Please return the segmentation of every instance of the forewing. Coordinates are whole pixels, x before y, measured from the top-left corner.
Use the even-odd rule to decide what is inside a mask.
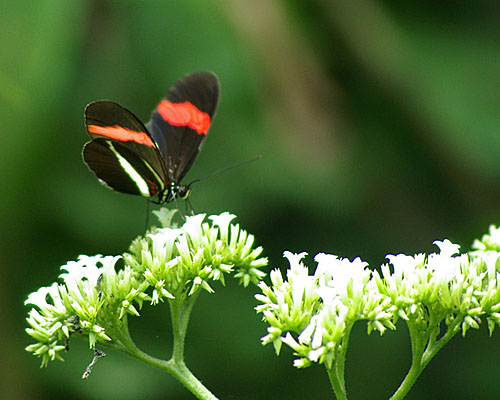
[[[168,183],[162,158],[154,141],[144,125],[133,113],[116,103],[108,101],[99,101],[87,105],[85,112],[85,120],[87,131],[92,140],[85,145],[83,152],[84,161],[100,180],[110,187],[121,192],[146,196],[152,196],[165,189]]]
[[[211,72],[201,72],[189,75],[178,81],[169,91],[166,96],[153,111],[151,119],[147,126],[164,159],[169,181],[179,183],[191,167],[203,144],[217,108],[220,92],[220,86],[217,76]]]

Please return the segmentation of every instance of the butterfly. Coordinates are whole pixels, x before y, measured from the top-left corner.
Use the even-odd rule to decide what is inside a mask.
[[[176,82],[152,112],[151,120],[146,125],[129,110],[115,102],[104,100],[93,102],[87,105],[85,111],[85,125],[91,140],[83,146],[83,161],[104,185],[119,192],[153,198],[155,202],[160,204],[179,198],[187,198],[191,192],[190,185],[182,185],[181,181],[193,164],[205,140],[216,111],[220,94],[220,85],[217,76],[211,72],[201,72],[188,75]]]

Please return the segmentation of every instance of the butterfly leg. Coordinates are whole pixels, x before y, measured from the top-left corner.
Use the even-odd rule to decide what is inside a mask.
[[[194,216],[195,215],[195,211],[193,206],[191,202],[189,197],[185,199],[186,203],[186,211],[187,213],[189,208],[190,210],[190,214]]]
[[[175,203],[176,208],[179,214],[183,221],[187,220],[186,219],[179,207],[179,205],[177,201],[177,197],[176,193],[173,188],[173,184],[170,189],[171,194],[172,198]]]

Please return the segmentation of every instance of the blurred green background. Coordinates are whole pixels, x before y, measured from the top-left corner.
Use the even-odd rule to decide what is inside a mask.
[[[316,0],[312,1],[232,0],[148,1],[18,0],[0,2],[1,225],[0,281],[2,360],[0,367],[0,392],[5,399],[191,399],[191,395],[168,375],[114,352],[99,362],[88,382],[79,378],[92,356],[83,342],[74,341],[64,363],[55,362],[40,371],[39,360],[22,350],[31,340],[24,334],[26,310],[23,303],[28,293],[54,281],[61,265],[81,254],[120,254],[144,228],[147,203],[141,198],[114,193],[101,186],[81,161],[80,151],[87,138],[82,121],[86,103],[105,98],[119,102],[147,121],[153,107],[175,81],[191,71],[212,70],[218,74],[223,89],[219,110],[205,146],[185,181],[262,153],[262,160],[195,184],[192,201],[197,212],[218,213],[228,210],[238,215],[241,226],[253,233],[273,266],[285,267],[282,251],[307,251],[310,266],[314,254],[321,251],[351,258],[359,256],[377,268],[387,254],[435,251],[432,242],[446,237],[468,249],[473,239],[500,221],[500,7],[499,1],[432,1]],[[333,397],[324,368],[316,366],[305,370],[293,369],[291,351],[284,348],[280,358],[258,341],[267,328],[253,311],[255,288],[241,289],[230,280],[226,288],[216,287],[216,295],[203,294],[195,307],[188,335],[187,361],[194,372],[220,399],[325,399]],[[490,339],[485,326],[451,341],[430,364],[408,398],[497,399],[500,388],[500,332]],[[351,399],[385,399],[393,392],[409,367],[410,351],[405,325],[382,336],[366,336],[366,326],[360,323],[353,332],[346,373]],[[167,306],[143,309],[144,318],[132,322],[132,330],[140,345],[160,357],[171,337]]]

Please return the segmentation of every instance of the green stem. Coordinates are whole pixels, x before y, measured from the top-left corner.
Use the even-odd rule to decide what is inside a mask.
[[[410,338],[412,345],[412,364],[410,370],[398,389],[390,399],[395,400],[403,399],[410,390],[420,375],[428,364],[441,348],[458,333],[463,318],[457,317],[448,327],[447,331],[440,339],[436,340],[439,330],[439,323],[424,331],[418,331],[414,324],[408,323],[410,334]]]
[[[423,370],[422,363],[422,357],[425,348],[425,344],[428,340],[428,336],[423,337],[423,332],[419,331],[417,327],[409,321],[407,322],[409,331],[412,351],[412,361],[410,369],[402,383],[390,399],[395,400],[403,399],[409,391]]]
[[[344,382],[338,377],[335,365],[331,368],[327,368],[327,372],[333,389],[337,400],[346,400],[347,398]]]
[[[460,326],[462,321],[463,321],[463,317],[457,316],[453,322],[448,327],[447,331],[440,339],[433,342],[432,345],[427,346],[427,348],[422,357],[422,368],[425,368],[427,365],[442,347],[450,341],[460,330]]]
[[[175,361],[173,358],[167,361],[156,358],[142,351],[133,343],[123,343],[122,341],[121,345],[117,343],[107,344],[108,346],[121,351],[130,356],[146,363],[152,366],[167,372],[180,382],[195,396],[199,399],[210,400],[218,400],[192,373],[187,367],[183,361]]]
[[[169,301],[172,316],[173,334],[173,346],[172,357],[168,361],[156,358],[140,350],[135,344],[129,332],[126,315],[122,320],[116,320],[113,331],[117,341],[103,344],[107,346],[118,350],[130,356],[169,373],[180,382],[199,399],[210,400],[218,400],[192,373],[187,367],[184,361],[184,346],[190,314],[197,297],[198,292],[181,301],[173,299]]]
[[[182,300],[173,299],[169,300],[169,305],[172,319],[173,339],[173,344],[172,359],[176,362],[184,362],[184,353],[185,339],[187,331],[190,315],[199,293],[199,290],[196,293]]]
[[[341,342],[340,348],[337,357],[336,367],[337,371],[337,375],[340,381],[342,386],[341,386],[345,396],[346,396],[345,377],[345,368],[346,358],[349,341],[350,333],[354,324],[350,325],[346,326],[344,337]]]
[[[405,378],[397,390],[394,394],[390,399],[393,400],[403,399],[410,390],[423,370],[420,363],[413,363]]]
[[[335,357],[333,366],[331,368],[327,368],[328,375],[337,400],[346,400],[347,396],[345,384],[345,367],[346,357],[350,333],[352,325],[346,327],[345,334],[343,339],[338,349],[335,353]]]

